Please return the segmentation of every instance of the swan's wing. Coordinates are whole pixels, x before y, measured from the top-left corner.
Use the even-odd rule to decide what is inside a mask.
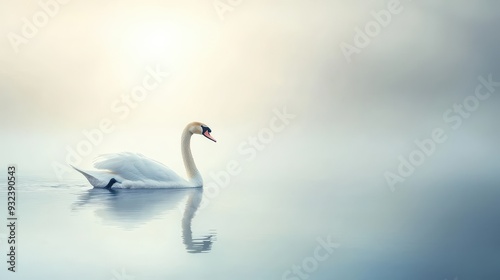
[[[71,165],[73,168],[85,176],[92,186],[100,188],[104,188],[110,186],[114,184],[112,180],[116,180],[115,175],[111,173],[104,171],[85,171]]]
[[[140,154],[126,152],[122,153],[101,155],[94,161],[94,167],[98,169],[103,169],[118,175],[124,179],[134,181],[154,180],[159,181],[186,181],[169,168],[162,164],[154,160],[148,158]]]

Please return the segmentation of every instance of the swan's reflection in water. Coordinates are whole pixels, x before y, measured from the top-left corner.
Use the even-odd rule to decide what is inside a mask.
[[[191,228],[192,221],[201,203],[203,195],[203,188],[195,189],[91,189],[82,194],[73,205],[73,211],[88,207],[98,208],[95,213],[108,224],[114,224],[126,229],[130,229],[135,228],[155,218],[160,219],[166,211],[178,211],[181,202],[187,200],[183,213],[182,224],[182,239],[188,253],[200,253],[209,252],[215,239],[216,235],[215,230],[198,238],[194,238]]]
[[[203,195],[203,189],[197,189],[191,193],[188,199],[184,213],[182,221],[182,229],[183,241],[186,247],[187,252],[192,253],[199,253],[211,251],[211,247],[216,235],[215,232],[213,232],[200,238],[193,238],[192,234],[191,225],[194,216],[197,210],[201,203]]]

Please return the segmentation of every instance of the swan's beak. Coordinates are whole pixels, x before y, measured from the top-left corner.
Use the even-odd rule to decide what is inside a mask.
[[[215,142],[217,142],[210,134],[208,130],[204,132],[203,135],[209,139]]]

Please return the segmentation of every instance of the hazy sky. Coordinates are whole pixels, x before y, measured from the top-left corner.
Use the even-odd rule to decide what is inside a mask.
[[[485,156],[483,163],[498,157],[499,125],[500,88],[488,99],[454,132],[443,119],[443,113],[473,94],[480,75],[500,82],[499,61],[500,36],[498,32],[500,3],[496,1],[454,1],[450,3],[431,1],[346,1],[246,1],[218,14],[213,1],[72,1],[43,9],[37,1],[1,1],[0,48],[0,124],[2,135],[0,151],[2,164],[17,163],[21,170],[44,173],[48,177],[54,176],[51,163],[65,163],[66,147],[74,148],[85,138],[81,131],[96,129],[103,120],[109,120],[114,128],[83,158],[82,165],[89,165],[93,157],[103,153],[123,151],[136,151],[157,159],[183,173],[179,147],[180,134],[185,124],[196,120],[208,124],[219,142],[215,144],[200,138],[193,142],[195,159],[204,170],[213,170],[223,167],[229,159],[243,156],[236,150],[240,144],[269,125],[274,109],[285,108],[296,116],[286,128],[275,136],[276,155],[269,157],[278,164],[290,163],[290,159],[305,163],[297,168],[319,175],[318,168],[343,168],[351,175],[357,172],[378,177],[382,181],[382,171],[397,167],[397,155],[406,155],[415,148],[413,141],[430,136],[434,127],[443,127],[451,138],[446,147],[464,158]],[[339,46],[343,43],[355,46],[356,28],[364,29],[389,5],[398,5],[398,11],[364,47],[347,59]],[[160,77],[157,86],[143,94],[143,100],[130,105],[126,101],[152,70],[169,73],[169,77]],[[485,168],[495,168],[485,163]]]

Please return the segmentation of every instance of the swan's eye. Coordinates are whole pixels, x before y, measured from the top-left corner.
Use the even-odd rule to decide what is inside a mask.
[[[210,134],[212,132],[210,128],[205,126],[201,126],[202,128],[202,133],[205,133],[207,130]]]

